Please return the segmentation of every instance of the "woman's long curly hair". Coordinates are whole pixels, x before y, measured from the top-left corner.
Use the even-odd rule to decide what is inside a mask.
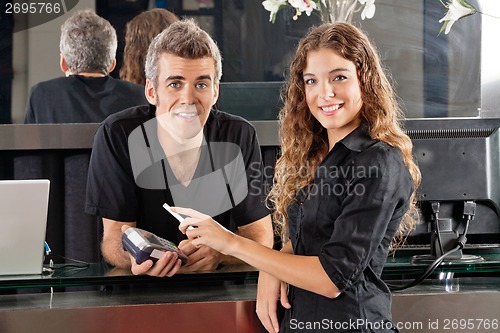
[[[274,212],[274,220],[283,239],[287,239],[288,223],[287,208],[296,201],[296,192],[313,181],[315,171],[329,150],[327,132],[309,111],[306,101],[303,71],[306,67],[308,52],[328,47],[355,64],[363,102],[360,112],[361,119],[367,126],[369,134],[373,139],[382,141],[398,149],[402,152],[404,162],[412,177],[416,191],[420,183],[421,176],[412,154],[412,141],[403,131],[400,121],[404,115],[398,104],[396,94],[381,65],[377,52],[365,34],[353,25],[346,23],[331,23],[312,28],[300,42],[290,66],[290,71],[285,94],[285,103],[279,114],[280,128],[281,154],[276,163],[274,185],[268,196],[269,203]],[[414,191],[411,197],[411,204],[399,227],[393,246],[412,230],[416,222],[415,215],[416,196]]]
[[[120,70],[120,79],[143,85],[145,85],[145,61],[148,48],[153,38],[173,23],[179,20],[177,16],[168,10],[161,8],[155,8],[141,13],[128,22],[126,26],[125,43],[123,60],[123,64]]]

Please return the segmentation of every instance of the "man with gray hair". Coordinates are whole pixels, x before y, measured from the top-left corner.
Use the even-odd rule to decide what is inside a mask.
[[[103,122],[95,134],[88,178],[86,212],[103,218],[102,255],[107,262],[117,267],[130,267],[134,274],[146,274],[154,276],[171,276],[180,271],[214,270],[221,264],[235,263],[236,259],[226,256],[205,246],[196,248],[179,230],[179,221],[168,210],[168,206],[190,207],[208,214],[227,228],[267,246],[271,247],[273,243],[271,217],[263,202],[265,196],[260,148],[254,127],[242,118],[212,109],[218,98],[220,79],[222,75],[221,54],[213,39],[192,20],[174,22],[151,42],[146,59],[146,86],[145,93],[150,105],[131,108],[112,115]],[[147,260],[139,264],[122,247],[122,234],[128,227],[139,227],[177,244],[188,258],[187,264],[181,268],[182,263],[175,252],[165,252],[154,261]]]
[[[109,74],[114,69],[116,62],[117,37],[115,30],[108,21],[88,9],[78,11],[66,20],[61,28],[60,49],[60,67],[66,76],[38,83],[31,90],[26,108],[25,123],[76,123],[101,122],[109,115],[132,106],[147,104],[144,94],[144,86],[112,78]]]

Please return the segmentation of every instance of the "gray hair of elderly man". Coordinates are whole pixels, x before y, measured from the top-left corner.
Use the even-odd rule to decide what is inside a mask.
[[[109,21],[97,15],[94,11],[88,9],[78,11],[66,20],[61,27],[60,50],[71,72],[75,74],[84,72],[108,74],[116,56],[117,42],[116,32]]]

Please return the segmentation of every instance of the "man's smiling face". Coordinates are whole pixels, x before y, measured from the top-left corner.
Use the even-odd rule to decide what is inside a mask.
[[[211,109],[217,100],[218,96],[219,85],[216,81],[214,60],[209,57],[197,59],[188,59],[165,53],[160,56],[158,63],[158,84],[156,89],[151,81],[147,80],[146,85],[146,96],[151,104],[156,105],[156,116],[162,128],[166,130],[173,136],[181,140],[193,138],[201,132],[208,118]]]

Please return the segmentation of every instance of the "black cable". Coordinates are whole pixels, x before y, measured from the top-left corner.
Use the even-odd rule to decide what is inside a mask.
[[[422,275],[413,281],[406,285],[398,285],[387,283],[386,284],[390,289],[392,291],[400,291],[414,286],[417,285],[427,278],[428,276],[432,274],[435,269],[439,266],[446,257],[454,252],[462,249],[464,247],[460,244],[456,246],[456,247],[449,251],[444,254],[435,260],[426,270]]]
[[[434,231],[436,235],[438,241],[440,252],[440,253],[444,253],[444,247],[443,249],[441,234],[439,224],[439,216],[440,202],[433,202],[432,201],[431,206],[433,212],[434,226]]]
[[[456,247],[445,253],[434,261],[431,264],[422,275],[414,280],[408,284],[404,285],[398,285],[387,283],[386,284],[391,291],[400,291],[414,286],[420,283],[430,275],[432,274],[435,269],[439,266],[446,257],[455,252],[463,249],[465,245],[467,240],[466,236],[469,227],[470,221],[474,219],[476,206],[475,202],[471,201],[465,201],[464,204],[464,212],[463,217],[466,218],[466,223],[463,234],[458,238]],[[439,211],[439,203],[437,208]]]
[[[75,268],[84,269],[88,268],[91,264],[87,262],[74,259],[68,258],[64,256],[52,253],[51,256],[52,256],[69,261],[75,262],[73,263],[55,264],[50,268],[54,269],[58,269],[67,267],[71,267]]]

